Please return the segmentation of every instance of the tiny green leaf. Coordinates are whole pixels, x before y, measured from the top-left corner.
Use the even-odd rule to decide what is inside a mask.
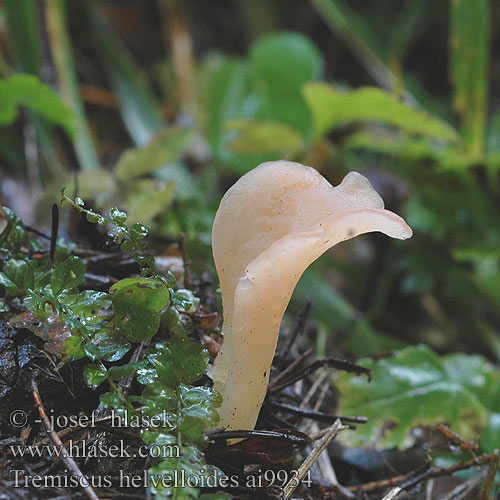
[[[95,389],[103,382],[107,379],[107,373],[104,367],[94,364],[89,364],[84,367],[83,372],[84,377],[85,381],[90,388]]]
[[[111,287],[113,305],[115,312],[115,323],[126,338],[133,342],[139,342],[151,338],[157,331],[160,325],[160,312],[166,305],[170,296],[169,291],[165,284],[161,281],[156,279],[136,278],[127,278],[120,281]]]
[[[81,284],[84,278],[85,266],[84,262],[76,256],[71,256],[57,265],[50,279],[50,286],[55,295],[58,295],[65,290],[69,290]]]

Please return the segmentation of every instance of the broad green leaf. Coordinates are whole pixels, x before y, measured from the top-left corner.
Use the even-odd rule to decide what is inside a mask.
[[[229,142],[230,149],[236,153],[245,154],[280,153],[288,155],[292,155],[299,150],[302,142],[302,137],[296,130],[289,126],[278,122],[239,119],[226,122],[225,127],[225,131],[233,131],[239,133],[237,137]]]
[[[50,279],[50,287],[56,296],[65,290],[69,290],[81,284],[84,278],[85,268],[84,262],[79,258],[75,256],[71,256],[57,265]]]
[[[91,290],[85,290],[78,294],[64,295],[59,298],[59,299],[65,306],[70,307],[74,314],[78,316],[82,319],[88,319],[96,316],[101,309],[106,309],[112,305],[108,293]]]
[[[301,34],[290,32],[283,32],[269,35],[258,40],[250,47],[249,58],[252,68],[257,74],[260,81],[256,89],[262,97],[263,105],[267,115],[304,133],[309,132],[311,124],[311,116],[301,92],[304,84],[319,78],[323,67],[322,57],[318,49],[308,38]]]
[[[486,139],[486,123],[488,100],[488,72],[490,56],[489,51],[490,37],[489,33],[490,15],[490,0],[455,0],[450,3],[451,13],[450,39],[451,61],[451,77],[454,87],[454,107],[462,116],[462,134],[466,147],[471,154],[476,157],[483,153]]]
[[[368,417],[368,423],[357,428],[355,433],[350,434],[349,439],[361,444],[368,445],[405,447],[411,444],[410,430],[419,425],[439,424],[444,422],[466,439],[476,439],[487,423],[488,411],[486,404],[494,397],[498,398],[498,378],[500,374],[489,365],[483,358],[463,355],[453,355],[440,357],[425,346],[405,348],[392,358],[362,362],[362,364],[372,370],[372,382],[370,383],[360,377],[341,374],[338,379],[338,387],[341,393],[339,412],[344,415],[363,415]]]
[[[168,163],[178,160],[186,149],[193,138],[193,130],[176,127],[170,127],[158,133],[155,137],[149,144],[140,149],[131,149],[124,152],[120,158],[115,168],[115,173],[118,179],[122,181],[129,180],[149,173]]]
[[[126,278],[111,286],[113,308],[115,312],[115,323],[126,338],[132,342],[139,342],[151,338],[157,331],[160,325],[160,312],[166,305],[169,299],[169,290],[161,280],[139,278]]]
[[[319,139],[332,129],[341,125],[363,121],[373,121],[397,127],[409,133],[445,140],[456,140],[458,136],[455,130],[449,125],[417,108],[411,107],[398,100],[396,96],[377,88],[367,87],[348,92],[340,92],[331,84],[315,82],[304,85],[303,92],[306,100],[314,116],[314,138]]]
[[[25,74],[19,74],[0,81],[0,125],[9,125],[16,119],[19,107],[24,106],[42,116],[53,123],[57,124],[64,128],[68,134],[74,135],[75,131],[75,124],[74,117],[72,113],[61,100],[57,94],[47,85],[34,76]]]
[[[95,389],[103,382],[107,379],[107,373],[105,368],[99,365],[93,364],[89,364],[84,366],[83,373],[84,379],[87,384],[90,388]]]
[[[226,57],[210,57],[205,60],[199,75],[199,91],[201,107],[203,111],[200,115],[200,120],[204,134],[211,146],[215,156],[223,163],[240,171],[246,171],[268,158],[262,155],[255,155],[242,158],[229,150],[227,146],[224,130],[225,122],[233,119],[254,118],[261,107],[261,99],[256,90],[252,77],[252,73],[248,63],[244,61]]]

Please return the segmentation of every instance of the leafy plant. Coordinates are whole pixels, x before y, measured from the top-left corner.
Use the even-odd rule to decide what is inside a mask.
[[[33,250],[40,251],[41,244],[28,234],[21,220],[10,209],[3,207],[8,222],[0,236],[0,253],[5,257],[0,262],[0,287],[6,292],[1,304],[4,311],[9,308],[28,309],[42,323],[57,317],[64,321],[71,333],[65,344],[65,355],[70,361],[87,357],[91,362],[83,366],[83,376],[88,386],[95,390],[106,382],[110,390],[100,395],[102,404],[117,411],[126,421],[134,417],[149,418],[148,422],[161,421],[162,425],[144,426],[141,437],[154,456],[149,474],[151,488],[157,498],[200,499],[200,489],[196,485],[177,487],[178,473],[196,478],[201,487],[205,484],[204,478],[221,473],[218,469],[205,463],[202,450],[209,444],[204,431],[216,425],[219,417],[216,409],[222,402],[215,389],[192,385],[202,377],[208,365],[209,355],[202,345],[190,340],[180,318],[188,309],[197,307],[199,300],[186,290],[174,291],[175,279],[170,273],[166,278],[155,271],[154,257],[146,251],[143,241],[148,231],[141,223],[127,225],[127,214],[114,207],[107,217],[86,208],[82,199],[73,200],[62,194],[62,198],[84,214],[89,222],[111,226],[108,235],[123,251],[133,254],[140,267],[142,277],[122,279],[113,285],[107,293],[86,289],[79,292],[78,287],[83,285],[85,274],[85,262],[70,252],[75,248],[59,242],[53,264],[47,255],[41,259],[32,257]],[[148,340],[158,332],[163,319],[163,325],[173,332],[167,340],[157,342],[142,361],[123,365],[112,364],[122,359],[134,343]],[[141,395],[125,393],[119,382],[134,375],[144,387]],[[223,493],[215,493],[210,498],[225,499],[230,497]]]
[[[343,414],[359,413],[368,417],[368,423],[349,435],[350,440],[363,445],[409,447],[412,443],[411,430],[420,425],[445,423],[466,439],[480,439],[484,451],[490,452],[497,447],[499,434],[498,419],[500,396],[500,372],[482,357],[463,354],[451,354],[440,357],[427,347],[422,345],[415,347],[408,347],[398,352],[394,357],[378,360],[366,360],[361,363],[372,371],[372,383],[360,377],[352,378],[343,373],[338,377],[337,384],[341,394],[339,411]]]

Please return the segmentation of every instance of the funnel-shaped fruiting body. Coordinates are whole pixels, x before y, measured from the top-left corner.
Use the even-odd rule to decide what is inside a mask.
[[[401,217],[384,209],[383,201],[364,176],[355,172],[349,173],[338,187],[333,187],[314,169],[294,162],[278,161],[264,163],[241,177],[225,194],[215,217],[212,235],[213,253],[222,292],[224,341],[211,372],[216,388],[223,396],[219,425],[229,429],[253,429],[266,393],[270,370],[276,347],[281,320],[299,278],[309,265],[335,244],[366,232],[379,231],[397,239],[408,239],[413,233]]]

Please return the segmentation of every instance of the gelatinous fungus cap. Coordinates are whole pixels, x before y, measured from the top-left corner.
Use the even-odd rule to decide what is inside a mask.
[[[308,266],[327,250],[338,243],[364,233],[378,231],[395,238],[404,239],[411,237],[412,231],[401,217],[385,209],[383,201],[365,177],[356,172],[349,173],[338,187],[334,187],[313,168],[289,161],[277,161],[263,163],[239,179],[225,194],[215,217],[212,235],[213,253],[221,287],[224,319],[223,326],[224,342],[211,371],[215,386],[224,398],[220,413],[221,420],[219,424],[227,429],[253,429],[266,393],[270,370],[276,347],[281,320],[297,282]]]

